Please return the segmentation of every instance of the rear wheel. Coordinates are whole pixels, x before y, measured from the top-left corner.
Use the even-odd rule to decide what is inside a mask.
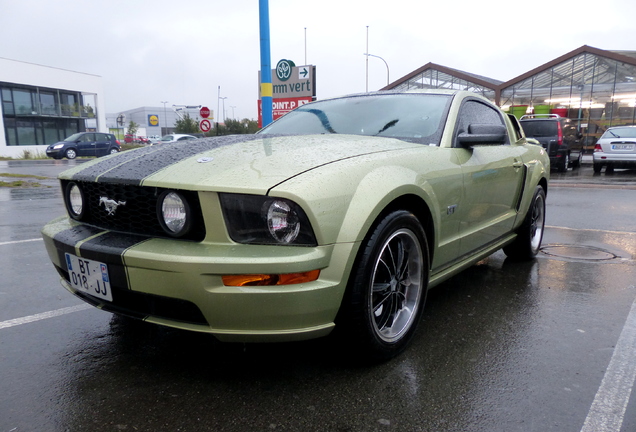
[[[111,148],[109,152],[109,154],[115,154],[119,152],[119,150],[115,148]]]
[[[512,259],[525,260],[534,258],[539,250],[542,240],[544,230],[545,216],[545,191],[541,186],[537,186],[535,190],[531,204],[525,217],[523,223],[517,232],[517,237],[514,242],[508,245],[503,248],[505,254]]]
[[[429,268],[428,248],[425,233],[417,218],[412,213],[405,211],[396,211],[389,214],[376,225],[371,234],[363,243],[352,274],[343,306],[343,315],[338,324],[342,325],[347,345],[354,348],[354,355],[373,361],[388,359],[400,353],[409,343],[415,333],[424,306],[427,288]]]
[[[598,163],[594,163],[593,165],[593,169],[594,173],[600,173],[602,169],[602,164]]]

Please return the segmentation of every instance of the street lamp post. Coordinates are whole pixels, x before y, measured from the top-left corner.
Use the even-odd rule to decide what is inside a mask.
[[[164,120],[166,132],[167,135],[167,130],[168,128],[167,123],[168,125],[167,117],[166,104],[169,102],[167,101],[161,101],[161,102],[164,106]],[[161,133],[162,136],[165,134]]]
[[[387,87],[389,84],[389,68],[388,64],[382,57],[375,55],[367,53],[363,53],[363,55],[367,56],[367,63],[368,61],[368,56],[373,57],[381,59],[385,64],[387,69]]]
[[[222,115],[223,123],[225,123],[225,104],[224,106],[225,100],[229,97],[219,97],[220,100],[222,100],[222,110],[223,108]]]

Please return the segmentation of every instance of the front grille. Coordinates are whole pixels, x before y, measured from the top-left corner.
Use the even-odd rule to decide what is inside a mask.
[[[92,182],[75,182],[84,193],[86,207],[81,222],[105,229],[116,231],[149,236],[171,238],[162,227],[157,210],[157,202],[159,197],[166,189],[154,187],[146,187],[134,185]],[[200,241],[205,237],[205,229],[197,192],[179,190],[178,192],[188,201],[193,219],[190,231],[181,238],[189,240]],[[102,198],[115,201],[120,203],[112,214],[108,212]],[[65,190],[69,180],[62,180],[62,189]],[[64,194],[64,200],[68,199],[67,194]]]

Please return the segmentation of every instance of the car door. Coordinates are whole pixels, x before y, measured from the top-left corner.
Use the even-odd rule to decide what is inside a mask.
[[[525,169],[522,158],[525,151],[523,146],[512,144],[518,140],[506,133],[505,143],[483,143],[475,145],[461,145],[458,138],[459,134],[470,131],[471,127],[477,129],[482,125],[496,125],[509,131],[501,111],[480,100],[467,99],[463,102],[459,112],[454,139],[454,145],[457,150],[462,170],[464,195],[459,213],[460,221],[460,255],[468,254],[490,243],[494,242],[512,230],[517,214],[517,207],[525,175]]]
[[[102,156],[107,155],[110,149],[111,144],[111,140],[109,135],[104,133],[95,133],[96,139],[96,147],[95,145],[96,152],[96,156]]]
[[[86,133],[82,135],[77,143],[77,150],[78,156],[95,156],[95,133]]]

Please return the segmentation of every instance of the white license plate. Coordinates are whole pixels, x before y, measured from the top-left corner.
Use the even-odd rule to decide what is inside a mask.
[[[634,145],[632,144],[616,144],[612,145],[612,150],[628,150],[630,151],[634,149]]]
[[[90,260],[66,253],[66,261],[70,279],[70,283],[73,288],[95,297],[109,301],[113,300],[109,278],[107,265],[98,261]]]

